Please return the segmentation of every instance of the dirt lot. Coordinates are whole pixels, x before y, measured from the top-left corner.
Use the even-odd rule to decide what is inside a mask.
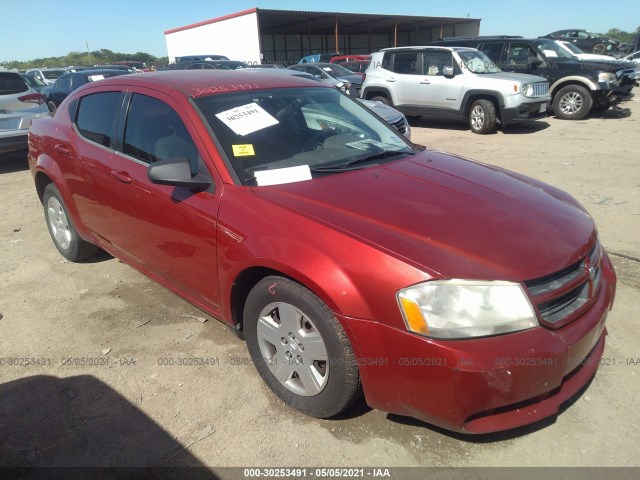
[[[394,416],[359,405],[339,420],[318,420],[299,414],[274,399],[250,364],[244,343],[213,318],[201,324],[203,313],[107,254],[90,263],[74,264],[63,261],[50,240],[26,161],[26,153],[0,156],[0,190],[4,204],[0,216],[0,364],[0,465],[72,465],[105,466],[175,465],[244,466],[639,466],[640,330],[638,326],[640,296],[640,101],[633,101],[629,118],[616,118],[611,112],[576,122],[547,119],[534,125],[483,136],[473,135],[462,125],[414,121],[413,138],[417,143],[505,167],[536,177],[570,192],[592,213],[619,275],[616,305],[609,317],[605,361],[590,386],[555,419],[513,432],[477,437],[453,435],[411,419]],[[167,359],[212,358],[209,366],[162,365]]]

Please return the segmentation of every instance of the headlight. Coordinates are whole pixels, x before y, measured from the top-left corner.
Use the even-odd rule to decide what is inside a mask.
[[[434,338],[455,339],[488,336],[523,330],[535,327],[538,323],[534,310],[520,284],[511,282],[497,281],[440,280],[422,283],[402,290],[396,296],[407,327],[412,332]]]
[[[616,80],[616,77],[614,73],[602,72],[598,74],[598,81],[601,82],[611,82]]]

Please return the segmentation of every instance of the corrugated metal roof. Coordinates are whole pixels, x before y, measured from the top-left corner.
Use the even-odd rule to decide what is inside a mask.
[[[290,34],[307,33],[311,30],[315,33],[323,33],[335,28],[336,20],[341,31],[355,33],[359,32],[368,33],[371,28],[378,29],[392,28],[396,27],[400,30],[411,28],[422,28],[464,23],[479,23],[481,19],[471,18],[445,17],[406,15],[399,15],[346,12],[289,10],[254,8],[165,31],[165,35],[206,25],[257,12],[262,33],[285,33]]]

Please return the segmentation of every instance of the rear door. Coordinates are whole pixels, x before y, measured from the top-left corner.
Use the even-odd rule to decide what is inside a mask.
[[[108,245],[112,241],[114,234],[111,212],[110,170],[109,165],[115,143],[115,132],[124,94],[116,91],[102,91],[85,95],[70,105],[68,111],[58,113],[72,116],[73,128],[59,127],[53,153],[71,192],[82,224],[88,228]]]
[[[395,106],[415,106],[420,104],[418,92],[418,85],[422,62],[420,51],[408,51],[406,52],[395,52],[389,67],[390,72],[385,72],[384,82],[390,84],[389,87],[393,94],[393,101]]]
[[[117,250],[139,268],[179,290],[190,298],[206,304],[214,310],[219,309],[216,252],[216,219],[222,191],[221,185],[204,165],[203,156],[207,155],[189,117],[180,113],[181,109],[173,99],[159,92],[140,88],[133,91],[130,97],[117,151],[112,155],[110,167],[110,189],[112,193],[113,219],[118,228],[113,242]],[[193,168],[210,176],[218,188],[207,192],[195,193],[185,188],[153,184],[147,177],[147,167],[152,162],[179,157],[187,157]]]

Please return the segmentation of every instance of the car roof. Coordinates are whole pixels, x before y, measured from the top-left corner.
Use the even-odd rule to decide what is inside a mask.
[[[456,51],[477,50],[471,47],[449,46],[431,45],[426,46],[416,46],[398,47],[386,48],[381,50],[382,52],[403,51],[421,51],[426,49],[437,50],[452,51]]]
[[[99,82],[100,86],[117,85],[126,85],[146,87],[162,90],[169,89],[194,98],[211,95],[235,92],[275,88],[306,87],[332,88],[319,82],[293,75],[275,75],[271,73],[251,72],[244,72],[240,70],[168,70],[134,75],[121,75],[104,79]]]

